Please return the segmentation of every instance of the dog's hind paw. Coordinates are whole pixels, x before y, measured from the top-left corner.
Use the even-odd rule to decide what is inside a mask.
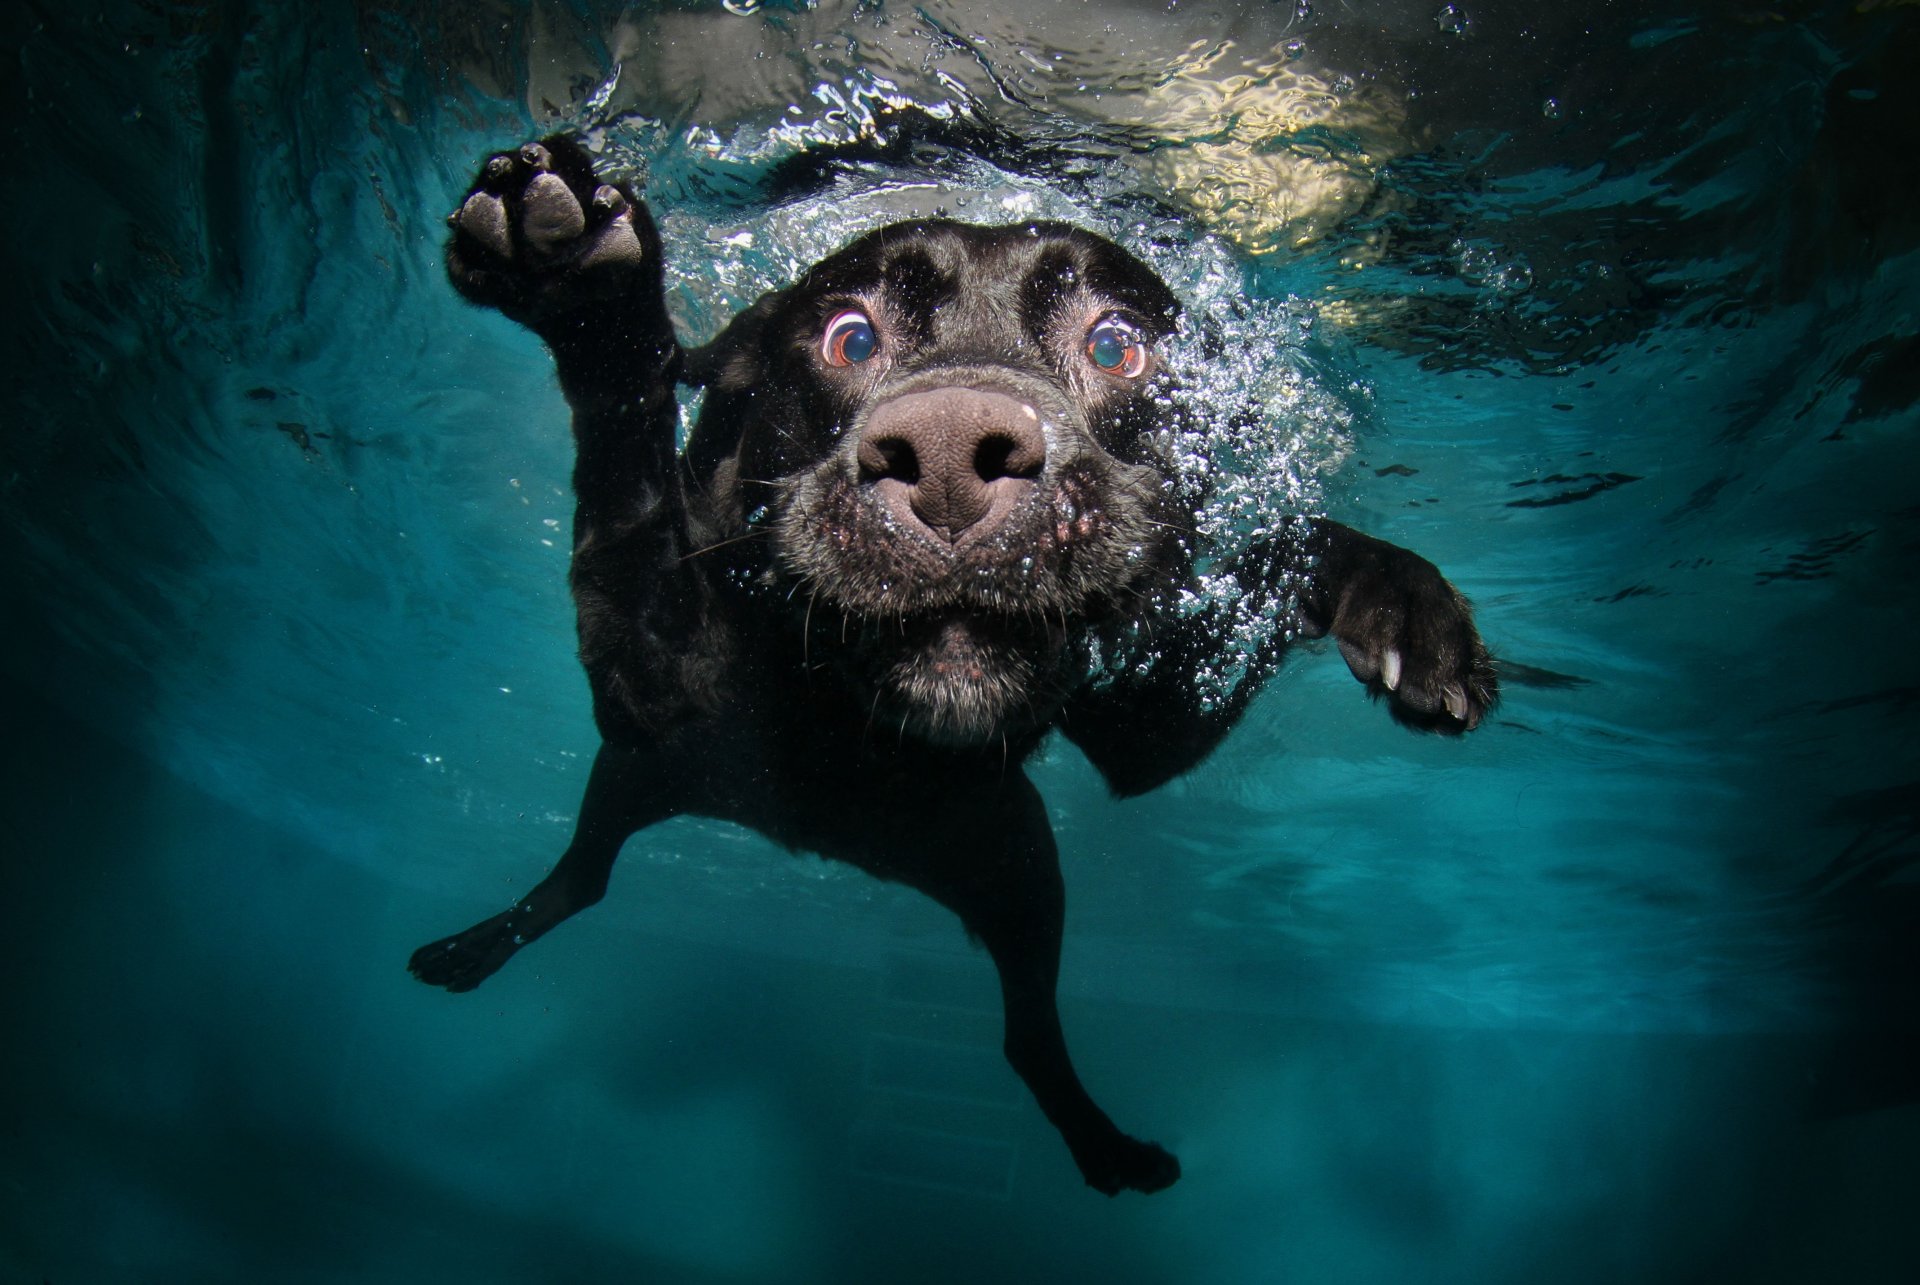
[[[1151,1193],[1170,1186],[1180,1178],[1180,1166],[1176,1157],[1160,1146],[1116,1133],[1112,1139],[1095,1148],[1076,1150],[1075,1158],[1088,1185],[1110,1197],[1125,1189]]]
[[[412,954],[408,965],[409,971],[420,981],[458,993],[472,990],[506,963],[529,939],[515,929],[513,910],[492,917],[462,932],[421,947]]]

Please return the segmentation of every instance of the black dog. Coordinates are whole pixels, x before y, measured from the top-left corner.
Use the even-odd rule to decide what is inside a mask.
[[[1095,1189],[1157,1191],[1179,1176],[1173,1155],[1119,1131],[1084,1090],[1070,1062],[1055,1005],[1064,893],[1047,811],[1021,764],[1057,726],[1124,796],[1151,789],[1196,765],[1225,734],[1285,645],[1279,631],[1252,657],[1254,673],[1224,700],[1203,699],[1194,676],[1223,653],[1227,625],[1219,612],[1176,607],[1203,555],[1193,505],[1166,460],[1176,411],[1155,345],[1172,331],[1179,305],[1153,271],[1105,239],[1061,224],[979,227],[944,221],[905,222],[865,236],[741,314],[710,347],[684,352],[665,313],[658,234],[632,193],[598,181],[582,148],[556,137],[491,159],[452,224],[447,269],[461,293],[532,328],[554,353],[578,448],[572,576],[581,646],[602,738],[571,845],[545,880],[508,910],[413,955],[419,979],[459,992],[476,986],[525,945],[601,897],[624,840],[679,812],[726,819],[918,889],[953,910],[997,965],[1005,1007],[1005,1052]],[[1307,633],[1332,632],[1351,667],[1404,721],[1444,731],[1472,728],[1495,700],[1495,675],[1462,596],[1424,559],[1330,522],[1303,520],[1239,553],[1227,571],[1248,587],[1291,586]],[[705,406],[683,454],[675,449],[677,383],[705,384]]]

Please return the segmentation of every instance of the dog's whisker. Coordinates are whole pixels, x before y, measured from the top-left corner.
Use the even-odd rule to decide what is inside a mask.
[[[810,625],[812,613],[818,597],[818,587],[810,593],[803,624],[802,636],[803,652],[803,666],[810,662]]]
[[[766,534],[764,530],[756,528],[741,535],[725,539],[692,551],[682,556],[679,561],[684,562],[728,546]]]

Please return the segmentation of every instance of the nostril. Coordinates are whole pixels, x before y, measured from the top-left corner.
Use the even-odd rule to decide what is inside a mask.
[[[911,442],[901,437],[868,438],[861,443],[858,453],[859,462],[864,480],[871,481],[890,478],[909,486],[916,485],[920,481],[921,471],[919,458]]]
[[[988,434],[981,439],[974,452],[973,467],[976,474],[985,483],[1009,477],[1030,479],[1039,475],[1043,461],[1043,451],[1036,444],[1000,434]]]
[[[940,540],[956,544],[964,533],[991,531],[1016,509],[1044,469],[1047,452],[1046,431],[1035,408],[1000,392],[950,386],[901,394],[878,405],[863,427],[855,451],[859,479],[880,506],[899,521],[926,529]]]

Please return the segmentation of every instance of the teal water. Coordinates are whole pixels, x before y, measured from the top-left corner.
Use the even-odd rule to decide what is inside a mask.
[[[28,4],[9,10],[6,386],[0,453],[0,667],[6,710],[0,1277],[30,1281],[1909,1281],[1920,1262],[1909,1215],[1920,1184],[1920,909],[1911,569],[1920,543],[1920,179],[1919,12],[1907,4],[1509,4],[821,3],[804,5]],[[568,434],[548,363],[535,340],[459,303],[440,276],[442,222],[485,152],[564,126],[643,176],[667,238],[675,312],[694,334],[850,236],[906,211],[1079,219],[1148,256],[1189,303],[1189,358],[1201,406],[1254,396],[1264,418],[1216,428],[1242,476],[1209,517],[1228,533],[1279,507],[1311,507],[1423,552],[1466,589],[1507,678],[1498,715],[1458,744],[1411,736],[1369,706],[1334,653],[1303,649],[1216,758],[1159,794],[1115,805],[1069,745],[1039,759],[1071,890],[1061,1006],[1082,1074],[1115,1117],[1181,1154],[1183,1181],[1151,1199],[1093,1196],[1002,1062],[988,965],[932,904],[714,823],[671,822],[630,845],[608,898],[469,997],[428,990],[405,975],[407,953],[531,885],[565,843],[595,742],[565,588]]]

